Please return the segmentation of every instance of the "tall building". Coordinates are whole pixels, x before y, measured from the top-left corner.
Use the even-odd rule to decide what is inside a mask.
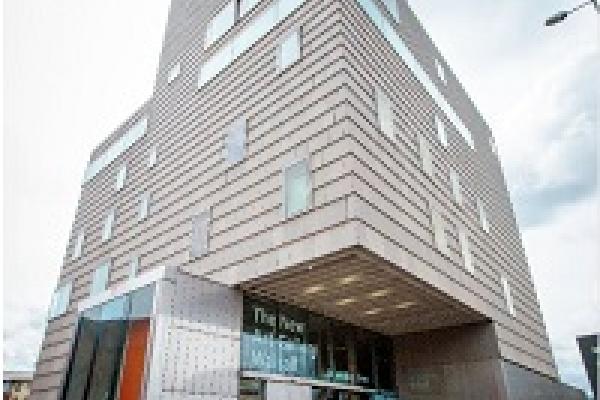
[[[401,399],[581,399],[581,393],[560,383],[492,134],[446,62],[404,0],[172,0],[153,97],[92,152],[85,174],[71,235],[51,309],[34,380],[34,397],[38,399]]]

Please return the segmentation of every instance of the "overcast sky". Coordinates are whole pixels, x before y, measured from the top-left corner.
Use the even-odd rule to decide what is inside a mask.
[[[600,293],[598,187],[598,102],[600,75],[598,18],[590,8],[570,17],[558,27],[543,28],[543,19],[556,11],[573,5],[578,1],[558,0],[531,1],[515,0],[411,0],[411,5],[494,131],[561,377],[567,382],[589,391],[574,336],[600,331]],[[91,150],[151,95],[169,4],[168,0],[4,0],[4,257],[4,369],[32,369],[41,342],[50,295],[56,283],[78,199],[81,180]]]

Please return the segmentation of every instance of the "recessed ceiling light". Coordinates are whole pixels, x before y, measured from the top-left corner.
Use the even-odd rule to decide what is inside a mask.
[[[356,301],[356,299],[352,298],[346,298],[344,299],[338,300],[336,303],[336,305],[340,306],[344,306],[349,304],[357,302]]]
[[[372,309],[365,312],[366,315],[374,315],[378,314],[383,310],[380,308],[374,308],[376,309]]]
[[[395,308],[400,309],[406,309],[411,307],[417,304],[413,301],[406,301],[408,302],[401,303],[396,305]]]
[[[371,297],[383,297],[389,294],[390,290],[388,289],[384,289],[376,291],[375,291],[370,294]]]
[[[361,275],[355,274],[354,274],[341,278],[340,280],[340,284],[345,285],[352,283],[359,280],[360,276]]]
[[[304,290],[305,294],[313,294],[321,291],[324,290],[324,286],[321,285],[318,285],[314,286],[308,287]]]

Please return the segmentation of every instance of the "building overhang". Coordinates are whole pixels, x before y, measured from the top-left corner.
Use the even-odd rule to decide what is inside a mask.
[[[488,318],[458,300],[361,247],[354,247],[322,258],[253,278],[238,284],[238,287],[246,293],[292,305],[374,331],[389,335],[400,335],[405,333],[416,332],[483,321]]]

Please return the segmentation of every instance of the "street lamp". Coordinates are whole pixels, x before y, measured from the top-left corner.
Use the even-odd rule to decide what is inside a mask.
[[[570,10],[566,11],[561,11],[548,18],[545,22],[545,26],[551,26],[557,24],[561,22],[565,19],[571,14],[589,5],[593,5],[598,13],[600,13],[600,8],[598,0],[589,0],[585,2]]]

